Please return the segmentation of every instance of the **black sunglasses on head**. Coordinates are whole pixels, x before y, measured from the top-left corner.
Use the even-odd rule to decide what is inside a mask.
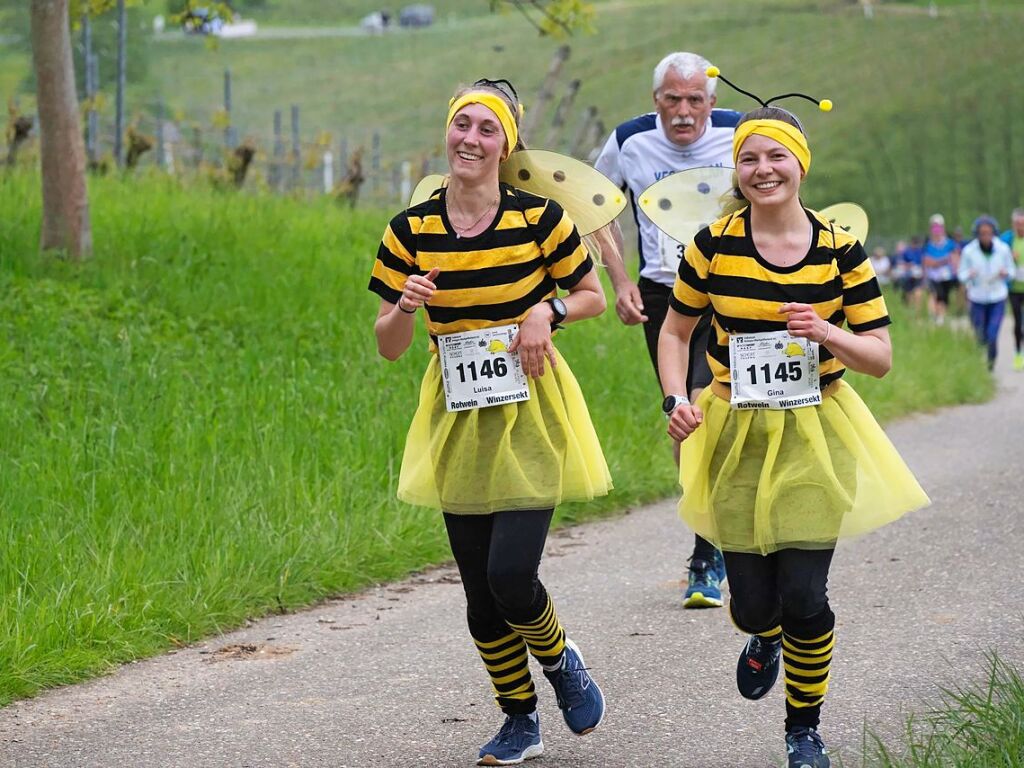
[[[519,102],[518,95],[513,85],[506,79],[500,79],[494,80],[483,78],[473,83],[473,86],[488,86],[496,89],[511,97],[514,101]]]

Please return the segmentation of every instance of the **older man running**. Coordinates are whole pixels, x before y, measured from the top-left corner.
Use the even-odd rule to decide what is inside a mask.
[[[638,227],[639,280],[635,283],[625,270],[623,234],[616,222],[598,233],[602,256],[616,293],[616,313],[627,326],[643,323],[648,351],[658,378],[658,338],[667,310],[673,284],[685,245],[665,236],[637,205],[637,199],[646,188],[671,173],[704,166],[732,167],[732,139],[740,113],[716,108],[716,79],[705,76],[709,62],[695,53],[677,52],[665,56],[654,69],[653,96],[655,110],[622,123],[611,133],[594,166],[629,194],[633,217]],[[722,554],[709,542],[697,535],[690,561],[684,604],[686,608],[722,606],[721,584],[726,577]],[[692,401],[713,380],[705,358],[711,316],[704,316],[694,332],[687,378],[687,393]],[[667,414],[674,406],[672,395],[662,405]],[[674,452],[677,464],[679,447],[675,443]]]

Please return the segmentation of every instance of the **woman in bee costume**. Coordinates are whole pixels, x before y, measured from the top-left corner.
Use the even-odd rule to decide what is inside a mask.
[[[567,725],[579,736],[591,732],[604,718],[604,697],[587,671],[578,649],[566,636],[549,595],[537,575],[554,506],[567,501],[590,500],[611,490],[610,476],[579,386],[551,340],[555,328],[601,314],[606,302],[591,259],[574,222],[559,203],[502,181],[513,168],[515,178],[533,182],[545,174],[564,187],[573,185],[572,158],[561,158],[556,169],[544,171],[517,149],[520,103],[508,80],[482,80],[456,93],[449,105],[445,137],[449,171],[447,186],[432,189],[423,201],[394,216],[384,234],[368,287],[382,298],[375,329],[380,355],[394,361],[411,346],[416,313],[423,307],[432,350],[406,443],[397,495],[406,502],[441,509],[467,598],[469,629],[506,719],[497,734],[479,750],[478,765],[508,765],[541,755],[543,747],[528,656],[533,655],[552,684]],[[609,200],[608,219],[597,218],[595,229],[618,213]],[[605,179],[612,197],[619,191]]]
[[[800,183],[811,167],[811,153],[800,120],[785,110],[747,93],[763,105],[740,118],[732,146],[742,206],[700,231],[686,249],[658,346],[670,436],[682,442],[680,514],[693,529],[723,549],[731,593],[730,611],[735,624],[750,636],[738,659],[737,686],[747,699],[762,699],[776,682],[782,656],[786,693],[786,743],[790,768],[825,768],[831,764],[817,729],[829,679],[835,620],[827,595],[827,578],[835,546],[840,538],[868,532],[928,503],[927,497],[858,395],[841,377],[847,368],[881,378],[891,367],[890,319],[870,262],[859,240],[800,203]],[[692,405],[684,396],[689,336],[707,304],[714,310],[707,355],[715,380]],[[811,100],[828,112],[832,103],[796,94]],[[713,67],[708,73],[736,88]]]

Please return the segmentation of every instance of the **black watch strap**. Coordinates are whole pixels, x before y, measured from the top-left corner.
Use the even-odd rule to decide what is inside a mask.
[[[564,322],[567,316],[567,309],[564,302],[560,299],[556,297],[547,299],[546,301],[552,309],[553,313],[552,325],[552,330],[564,327],[560,324]]]

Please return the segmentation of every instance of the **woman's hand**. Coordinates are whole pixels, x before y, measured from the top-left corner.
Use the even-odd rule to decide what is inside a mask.
[[[551,336],[551,321],[554,315],[548,303],[543,302],[534,306],[521,324],[518,332],[508,349],[511,354],[518,351],[523,371],[532,378],[543,376],[545,372],[545,357],[550,361],[553,370],[557,364]]]
[[[700,408],[694,405],[679,405],[671,414],[668,426],[668,434],[674,439],[681,442],[687,438],[703,421],[703,414]]]
[[[805,338],[822,344],[830,331],[828,321],[821,318],[809,304],[791,302],[782,305],[777,312],[787,314],[787,330],[792,336]]]
[[[407,279],[401,296],[398,302],[399,309],[407,313],[411,313],[428,303],[437,289],[434,281],[440,273],[440,268],[433,268],[424,276],[413,274]]]

